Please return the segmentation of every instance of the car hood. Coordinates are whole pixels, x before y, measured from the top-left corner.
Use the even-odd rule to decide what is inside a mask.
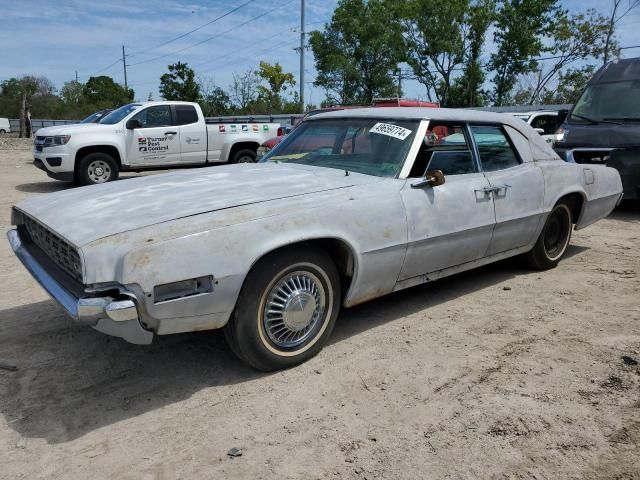
[[[32,217],[75,245],[80,247],[99,239],[161,223],[210,212],[274,200],[290,198],[379,181],[377,177],[358,174],[345,175],[344,171],[325,168],[269,163],[255,164],[240,164],[178,171],[166,174],[146,176],[99,185],[77,188],[27,199],[15,207]]]
[[[612,124],[585,125],[572,123],[563,125],[565,132],[564,142],[562,146],[568,148],[590,147],[607,148],[621,148],[636,147],[640,146],[640,124],[636,123],[624,123],[620,125]]]
[[[116,125],[107,125],[92,123],[83,124],[77,123],[79,124],[71,124],[41,128],[37,130],[36,136],[70,135],[77,133],[100,132],[111,131],[115,129]]]

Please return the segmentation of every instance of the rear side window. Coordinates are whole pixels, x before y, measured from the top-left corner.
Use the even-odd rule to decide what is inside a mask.
[[[471,131],[478,149],[480,159],[483,170],[489,172],[510,168],[519,165],[521,162],[514,148],[501,127],[495,126],[472,126]]]
[[[176,125],[185,125],[199,122],[198,121],[198,116],[195,107],[191,105],[175,105],[176,117]]]

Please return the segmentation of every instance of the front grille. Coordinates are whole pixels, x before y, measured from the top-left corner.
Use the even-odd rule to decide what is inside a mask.
[[[36,151],[41,152],[43,151],[43,146],[41,145],[36,145],[35,147]]]
[[[576,163],[583,164],[605,164],[609,159],[611,151],[601,151],[577,150],[573,152],[573,158]]]
[[[76,280],[82,282],[82,270],[80,257],[76,248],[54,233],[36,221],[25,215],[23,227],[32,242],[38,247],[59,267]]]

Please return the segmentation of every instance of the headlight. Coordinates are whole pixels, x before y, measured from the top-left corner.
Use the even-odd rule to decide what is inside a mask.
[[[45,137],[44,142],[44,146],[46,147],[64,145],[69,142],[69,141],[71,137],[70,135],[60,135],[58,136],[51,136]]]
[[[269,147],[265,146],[260,146],[257,150],[257,157],[259,158],[265,155],[271,150]]]

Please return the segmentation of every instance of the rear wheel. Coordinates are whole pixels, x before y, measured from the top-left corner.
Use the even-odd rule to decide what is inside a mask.
[[[340,278],[334,263],[324,251],[309,246],[295,246],[269,255],[257,263],[246,278],[233,315],[224,329],[225,336],[233,352],[249,365],[260,370],[269,371],[291,367],[305,361],[318,353],[329,338],[337,317],[340,305]]]
[[[254,163],[256,160],[256,152],[252,150],[248,149],[244,149],[237,151],[234,155],[232,159],[232,163]]]
[[[105,153],[99,152],[87,154],[79,163],[76,175],[78,182],[83,185],[88,185],[104,183],[118,179],[119,172],[117,164],[111,156]]]
[[[0,134],[2,135],[6,134],[6,130],[2,129],[0,129]]]
[[[541,270],[549,269],[556,266],[565,253],[570,241],[573,227],[573,220],[570,206],[564,202],[560,202],[554,208],[549,215],[542,231],[533,249],[527,254],[527,258],[530,264],[535,268]]]

